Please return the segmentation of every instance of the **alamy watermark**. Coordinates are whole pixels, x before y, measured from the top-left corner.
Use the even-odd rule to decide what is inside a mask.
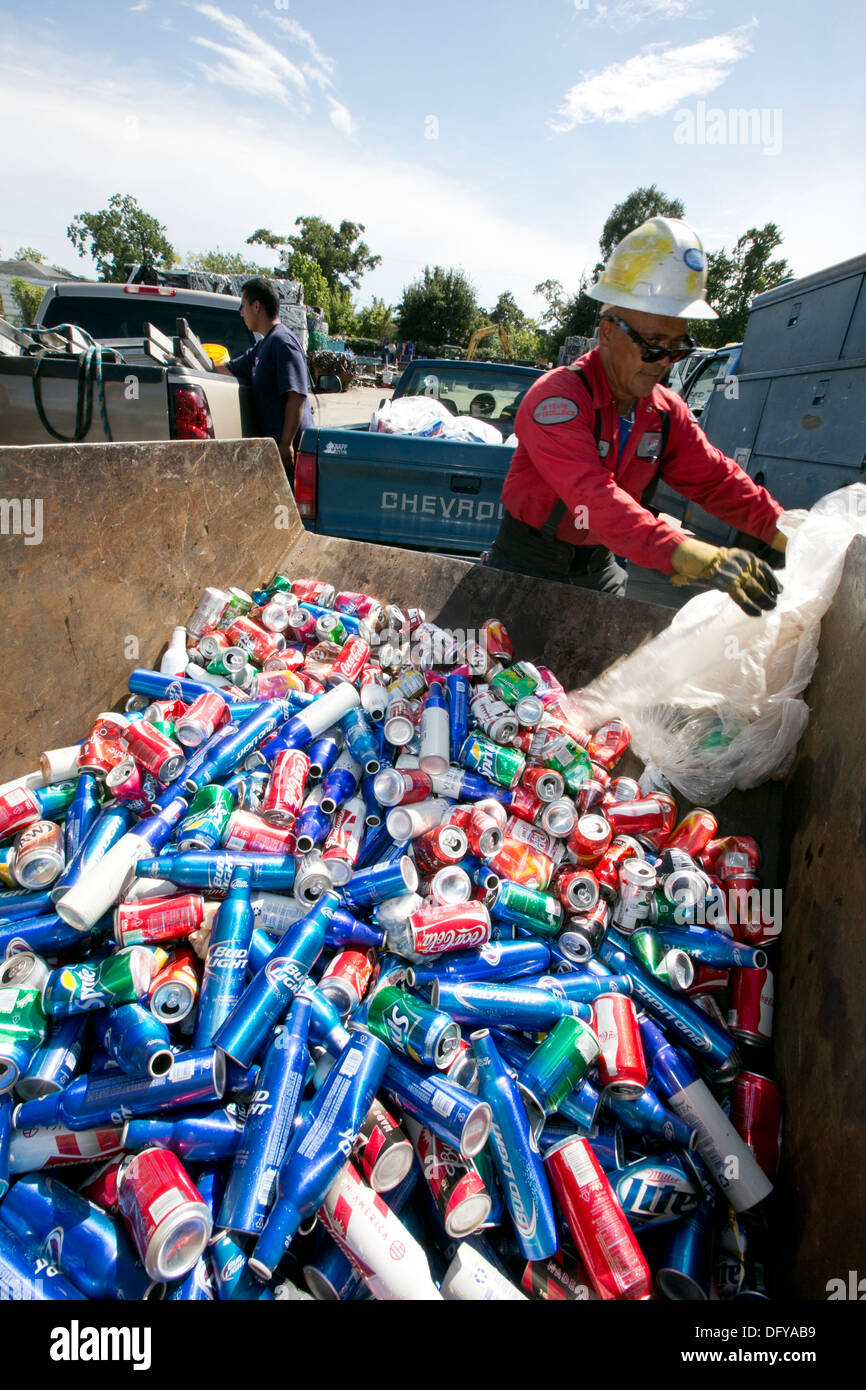
[[[43,500],[39,498],[0,499],[0,535],[6,536],[10,535],[23,536],[25,545],[40,545],[43,539]]]
[[[761,147],[763,154],[774,156],[780,154],[782,149],[782,108],[734,108],[708,107],[705,101],[699,99],[694,109],[681,108],[674,112],[674,142],[681,145],[742,146]]]

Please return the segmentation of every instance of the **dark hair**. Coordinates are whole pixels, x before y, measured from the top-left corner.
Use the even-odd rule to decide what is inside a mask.
[[[242,293],[250,305],[258,301],[267,314],[274,320],[278,315],[280,302],[278,292],[270,280],[263,276],[256,276],[246,282],[242,287]]]

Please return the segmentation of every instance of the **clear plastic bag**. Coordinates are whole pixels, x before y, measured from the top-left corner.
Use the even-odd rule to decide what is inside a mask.
[[[785,568],[778,573],[783,589],[776,610],[757,619],[745,615],[724,593],[701,593],[684,606],[662,633],[617,663],[567,701],[574,722],[593,728],[618,715],[631,726],[633,751],[646,763],[646,785],[661,789],[666,781],[692,802],[714,804],[735,788],[746,790],[789,770],[809,715],[802,696],[816,664],[821,621],[838,587],[847,547],[855,534],[866,535],[866,485],[855,484],[824,497],[808,512],[785,512],[778,527],[789,536]]]
[[[473,416],[454,416],[449,409],[435,398],[421,395],[401,397],[386,401],[371,415],[371,432],[407,434],[428,438],[437,438],[463,442],[502,444],[503,438],[500,431],[488,422]]]

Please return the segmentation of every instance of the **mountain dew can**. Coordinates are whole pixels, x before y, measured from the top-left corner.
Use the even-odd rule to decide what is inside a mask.
[[[177,843],[179,851],[196,850],[211,851],[219,848],[226,826],[234,808],[234,794],[226,788],[216,785],[208,785],[199,790],[192,801],[188,814],[180,823],[177,834]]]
[[[145,947],[133,946],[116,951],[107,957],[75,966],[61,967],[51,971],[45,985],[43,1003],[46,1014],[52,1017],[66,1017],[72,1014],[138,1001],[147,993],[151,981],[153,956]]]
[[[513,748],[500,745],[481,735],[470,734],[460,750],[459,761],[463,767],[478,773],[507,788],[514,788],[524,769],[526,760],[524,754]]]
[[[543,1042],[531,1055],[518,1073],[518,1083],[530,1106],[530,1114],[536,1108],[545,1115],[553,1114],[585,1077],[600,1054],[600,1044],[595,1032],[587,1023],[577,1017],[564,1017],[554,1027]]]
[[[415,996],[395,986],[387,986],[377,991],[370,1002],[367,1017],[367,1026],[370,1032],[396,1050],[423,1066],[444,1070],[448,1068],[459,1048],[461,1037],[459,1025],[447,1014],[434,1008]]]

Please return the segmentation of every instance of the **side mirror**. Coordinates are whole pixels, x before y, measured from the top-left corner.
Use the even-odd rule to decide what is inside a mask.
[[[338,376],[331,374],[324,374],[319,377],[316,389],[318,393],[337,393],[342,392],[343,388],[341,380]]]

